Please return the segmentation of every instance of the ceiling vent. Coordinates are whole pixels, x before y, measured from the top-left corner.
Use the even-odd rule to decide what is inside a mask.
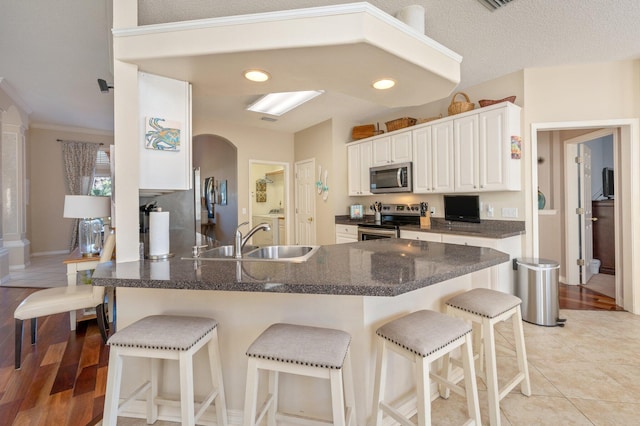
[[[505,6],[513,0],[478,0],[478,1],[492,11],[493,11],[504,6]]]

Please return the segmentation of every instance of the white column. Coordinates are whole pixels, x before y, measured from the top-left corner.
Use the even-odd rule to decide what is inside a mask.
[[[3,219],[4,203],[1,196],[0,199],[0,221],[0,284],[7,282],[10,278],[9,271],[9,254],[8,249],[4,248],[3,237]],[[4,110],[0,109],[0,135],[3,134],[3,124]],[[0,148],[0,166],[2,163],[2,151]],[[2,188],[2,173],[0,173],[0,188]]]
[[[30,264],[30,242],[26,238],[26,205],[27,201],[26,186],[26,142],[24,126],[3,121],[2,130],[2,197],[3,201],[2,208],[2,223],[4,246],[9,252],[9,263],[10,269],[23,269]]]

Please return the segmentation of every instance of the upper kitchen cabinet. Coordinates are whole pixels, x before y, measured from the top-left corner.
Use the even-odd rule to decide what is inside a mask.
[[[445,121],[429,126],[420,128],[412,132],[413,144],[413,155],[414,193],[442,193],[454,191],[454,166],[453,121]]]
[[[377,138],[372,141],[372,167],[395,163],[412,162],[412,137],[411,132],[403,132],[396,134]]]
[[[454,119],[454,137],[455,177],[454,182],[455,192],[471,192],[521,190],[521,149],[520,126],[520,108],[512,103],[504,103],[491,107],[487,107],[476,113],[468,113],[462,117]]]
[[[371,195],[370,189],[369,170],[371,166],[372,148],[372,141],[361,142],[349,144],[347,148],[348,162],[348,192],[350,196],[354,196]]]
[[[192,181],[191,104],[191,85],[187,82],[140,72],[138,76],[140,133],[138,142],[140,157],[140,177],[139,187],[142,192],[152,193],[191,189]]]

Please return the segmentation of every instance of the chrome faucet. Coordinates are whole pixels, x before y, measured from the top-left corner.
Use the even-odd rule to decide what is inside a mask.
[[[251,238],[258,230],[270,231],[271,229],[268,223],[261,223],[257,225],[247,232],[247,234],[244,238],[240,230],[240,228],[245,225],[249,225],[248,221],[242,223],[237,227],[235,235],[234,256],[237,260],[242,258],[242,249],[246,244],[249,238]]]

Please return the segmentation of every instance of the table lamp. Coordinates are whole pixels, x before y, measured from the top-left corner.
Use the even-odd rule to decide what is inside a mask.
[[[100,196],[78,195],[66,195],[65,198],[63,217],[80,219],[78,227],[79,249],[82,256],[86,257],[99,256],[102,246],[102,237],[103,223],[101,218],[110,216],[110,197]]]

